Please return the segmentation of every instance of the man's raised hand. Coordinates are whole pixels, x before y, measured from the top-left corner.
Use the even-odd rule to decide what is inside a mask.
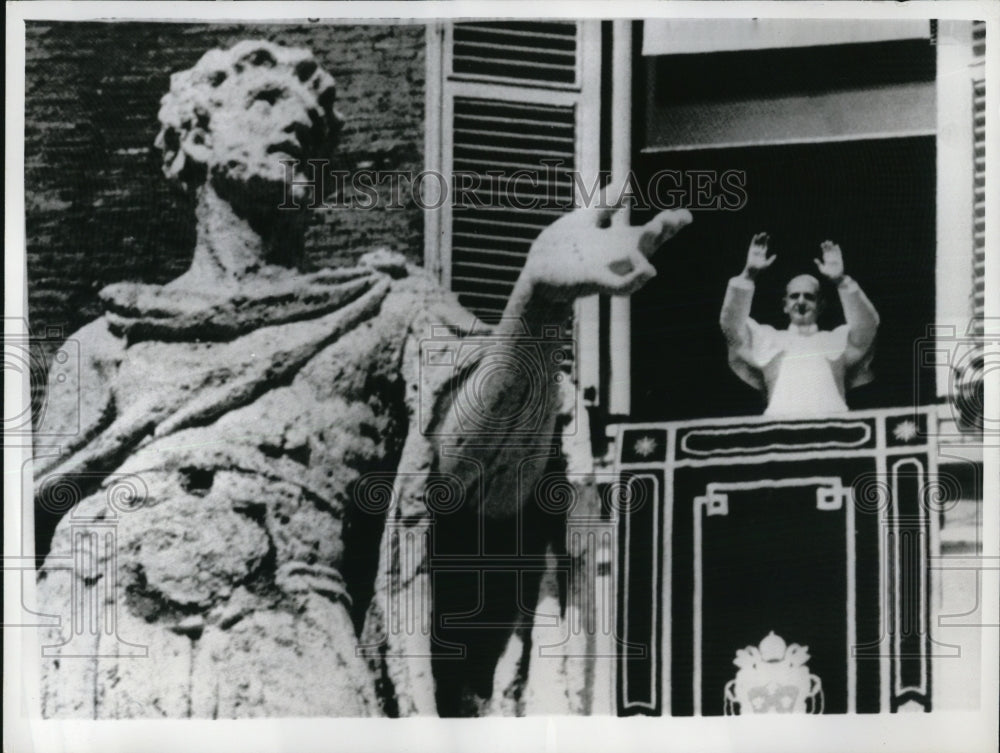
[[[623,202],[620,198],[614,205],[605,207],[587,207],[576,210],[560,218],[541,233],[531,247],[523,274],[538,291],[558,299],[567,300],[594,294],[627,295],[639,289],[657,273],[647,259],[665,242],[693,220],[687,209],[662,211],[643,226],[633,227],[616,220]]]
[[[828,239],[821,244],[822,260],[818,259],[814,259],[815,264],[821,274],[835,284],[839,284],[844,277],[844,265],[842,252],[840,246]]]
[[[776,260],[776,255],[767,256],[770,238],[766,232],[761,232],[754,235],[748,250],[746,262],[744,270],[744,275],[752,280],[762,271],[770,266]]]

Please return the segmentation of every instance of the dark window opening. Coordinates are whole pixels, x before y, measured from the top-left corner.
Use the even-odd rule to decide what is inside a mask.
[[[731,373],[717,319],[728,279],[742,270],[750,237],[759,230],[769,231],[777,260],[758,282],[752,316],[760,322],[785,327],[780,301],[786,283],[795,274],[814,273],[820,242],[831,238],[843,247],[847,273],[856,279],[877,308],[881,322],[874,363],[875,382],[847,393],[847,401],[852,410],[935,402],[934,370],[914,364],[916,347],[934,321],[935,227],[935,144],[933,136],[825,143],[664,152],[640,155],[634,164],[642,186],[659,170],[744,171],[747,202],[739,211],[694,210],[695,221],[653,258],[659,276],[632,297],[632,417],[636,420],[671,420],[760,414],[764,407],[763,397]],[[829,329],[844,321],[835,289],[824,289],[830,304],[819,326]]]

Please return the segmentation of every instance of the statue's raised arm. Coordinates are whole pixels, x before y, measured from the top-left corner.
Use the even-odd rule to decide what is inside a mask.
[[[741,379],[766,395],[765,415],[784,416],[822,416],[847,411],[846,390],[872,381],[871,364],[879,319],[874,307],[854,280],[847,276],[841,247],[831,241],[821,243],[821,258],[813,259],[818,272],[837,289],[847,323],[831,331],[820,331],[817,322],[826,305],[819,279],[810,274],[797,275],[788,282],[783,300],[783,311],[788,318],[788,328],[780,330],[753,320],[750,316],[756,276],[773,263],[775,256],[767,257],[769,237],[761,232],[751,242],[744,272],[729,281],[720,315],[720,326],[727,343],[730,369]]]
[[[463,427],[454,412],[448,412],[441,431],[451,442],[463,431],[478,449],[464,454],[465,460],[474,455],[490,479],[484,487],[488,499],[478,501],[488,513],[510,513],[531,484],[531,471],[540,472],[541,458],[536,467],[522,461],[533,456],[533,447],[551,444],[562,392],[559,388],[562,338],[544,338],[545,330],[556,331],[569,320],[575,298],[597,294],[626,295],[639,289],[657,274],[647,259],[693,219],[687,210],[664,210],[644,225],[633,227],[617,221],[622,202],[621,194],[612,188],[600,206],[579,208],[545,228],[533,244],[501,320],[484,350],[481,369],[490,371],[489,379],[479,379],[475,369],[464,375],[459,392],[476,390],[474,401],[480,408],[482,423],[477,427]],[[516,440],[508,444],[503,429],[504,419],[522,410],[542,410],[542,416],[533,416],[535,430],[518,433]],[[537,379],[526,380],[519,369],[495,368],[497,364],[531,364]],[[460,474],[472,467],[463,461],[443,465]],[[540,384],[545,393],[541,398],[533,393]],[[477,494],[470,478],[468,494]],[[455,400],[470,402],[459,394]]]

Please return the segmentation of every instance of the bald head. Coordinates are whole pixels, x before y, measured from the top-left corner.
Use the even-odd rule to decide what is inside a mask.
[[[821,288],[819,280],[815,276],[808,274],[803,274],[792,278],[786,286],[786,296],[793,291],[808,291],[813,293],[818,296],[820,293]]]

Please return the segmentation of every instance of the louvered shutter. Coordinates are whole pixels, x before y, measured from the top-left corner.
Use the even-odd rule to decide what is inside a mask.
[[[453,200],[446,204],[442,217],[440,258],[444,280],[457,293],[461,302],[483,320],[492,323],[500,317],[533,242],[539,232],[573,204],[574,170],[596,175],[597,137],[591,131],[599,119],[589,108],[596,108],[597,98],[588,81],[599,83],[584,64],[585,28],[587,22],[537,21],[510,22],[476,21],[450,24],[445,34],[442,135],[442,168],[452,180]],[[590,49],[599,66],[600,49]]]
[[[985,22],[973,22],[972,35],[973,64],[972,73],[973,183],[973,276],[972,285],[973,333],[978,337],[984,337],[985,297],[985,205],[986,115],[984,65],[985,59]],[[958,375],[956,401],[959,408],[962,429],[982,431],[984,423],[984,351],[980,342],[971,358],[962,367]]]
[[[985,127],[986,114],[985,91],[985,80],[982,75],[982,66],[985,60],[985,22],[975,22],[973,26],[973,51],[975,63],[978,70],[972,81],[973,91],[974,190],[974,230],[973,234],[974,246],[974,282],[973,305],[978,335],[983,335],[983,325],[985,310],[985,165],[986,156]]]
[[[484,181],[477,194],[487,206],[454,207],[452,218],[452,284],[463,304],[486,321],[493,321],[499,316],[514,285],[531,243],[541,230],[562,212],[559,206],[568,206],[573,188],[570,171],[575,168],[574,108],[547,105],[503,102],[463,97],[455,99],[454,118],[453,168],[455,172],[486,177],[487,171],[535,176],[531,182]],[[516,208],[530,204],[539,205],[531,209]]]

